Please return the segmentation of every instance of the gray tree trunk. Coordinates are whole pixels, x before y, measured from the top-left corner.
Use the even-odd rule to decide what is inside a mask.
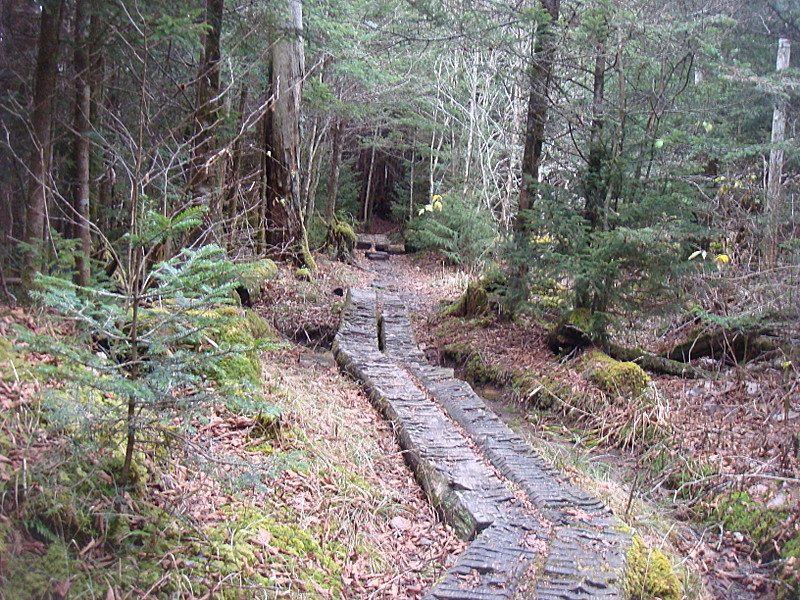
[[[540,0],[542,7],[547,11],[550,21],[540,25],[533,47],[529,72],[529,91],[525,133],[525,140],[522,164],[522,182],[519,197],[518,212],[530,209],[536,192],[544,141],[544,133],[549,105],[549,93],[556,47],[554,24],[559,18],[560,0]],[[515,231],[521,232],[527,229],[525,219],[518,214],[515,224]]]
[[[271,82],[274,104],[268,118],[268,191],[267,204],[271,243],[300,256],[303,262],[307,262],[307,240],[303,223],[301,204],[300,130],[299,121],[301,107],[302,85],[305,67],[302,35],[303,21],[301,0],[289,0],[287,18],[283,25],[280,37],[272,46]]]
[[[74,231],[75,238],[79,240],[80,251],[76,256],[76,281],[79,285],[88,286],[90,277],[91,233],[90,228],[90,145],[88,136],[90,129],[91,91],[89,79],[88,40],[88,21],[86,11],[87,5],[86,0],[75,0],[75,46],[74,50],[75,84],[74,131],[73,159],[75,164],[75,180],[73,186],[73,200],[75,224]]]
[[[782,171],[784,159],[784,153],[783,144],[785,140],[786,114],[786,102],[782,97],[778,97],[774,108],[771,138],[771,146],[769,168],[765,207],[766,227],[762,247],[764,268],[774,268],[777,263],[780,223],[782,208]],[[781,73],[789,68],[791,43],[788,39],[782,38],[779,40],[776,67],[777,72]]]

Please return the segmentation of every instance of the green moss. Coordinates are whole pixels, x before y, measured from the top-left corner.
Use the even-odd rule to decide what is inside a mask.
[[[509,379],[509,375],[505,369],[498,365],[493,365],[476,352],[467,362],[465,366],[465,373],[468,379],[473,383],[482,384],[491,383],[501,385],[505,385]]]
[[[79,574],[75,573],[74,566],[71,561],[68,548],[64,542],[58,542],[50,545],[43,556],[34,554],[10,555],[7,559],[7,567],[6,582],[3,588],[7,598],[49,598],[53,584],[64,581],[71,576],[83,579]]]
[[[245,319],[250,333],[254,339],[269,340],[277,340],[278,337],[270,323],[253,310],[245,310]]]
[[[307,269],[310,273],[316,272],[317,268],[316,262],[309,248],[307,236],[304,235],[299,245],[297,259],[301,268]]]
[[[779,600],[796,600],[800,595],[800,539],[795,531],[796,536],[786,542],[781,549],[780,556],[784,563],[783,567],[779,570],[778,575],[782,585],[778,586],[778,590],[777,595]]]
[[[766,557],[771,557],[774,552],[773,540],[777,539],[784,530],[788,515],[786,510],[771,510],[756,501],[746,492],[735,491],[721,496],[717,499],[716,506],[712,511],[709,518],[710,522],[721,523],[728,530],[741,532],[749,537],[758,551]]]
[[[312,274],[311,270],[305,267],[300,267],[295,272],[295,278],[302,281],[310,281],[312,278]]]
[[[262,287],[265,281],[269,280],[276,279],[278,275],[278,268],[274,261],[267,259],[263,259],[248,264],[239,275],[239,283],[246,288],[252,301],[255,301],[262,291]]]
[[[620,362],[601,352],[589,352],[583,361],[589,371],[589,379],[602,390],[612,394],[616,394],[631,398],[639,396],[647,390],[651,379],[638,364],[631,362]]]
[[[635,535],[627,556],[627,565],[625,585],[626,593],[630,600],[680,600],[683,596],[682,586],[670,562],[662,552],[656,549],[648,549],[640,537]]]
[[[273,336],[271,327],[252,311],[243,310],[232,306],[223,306],[203,313],[203,317],[219,317],[220,324],[209,329],[208,335],[218,345],[223,348],[231,348],[231,351],[224,354],[207,369],[207,373],[210,378],[224,386],[239,386],[246,383],[256,386],[261,384],[261,366],[260,357],[256,347],[256,339],[266,335]]]
[[[472,354],[472,350],[467,343],[456,342],[447,345],[442,349],[446,357],[447,358],[459,364],[465,364]]]
[[[446,308],[443,314],[447,316],[474,317],[485,313],[488,309],[489,303],[488,294],[479,282],[470,282],[465,291],[458,300]]]
[[[351,249],[355,247],[357,240],[356,234],[352,226],[345,221],[337,220],[333,227],[333,233],[336,237],[337,240],[341,240],[345,245]]]

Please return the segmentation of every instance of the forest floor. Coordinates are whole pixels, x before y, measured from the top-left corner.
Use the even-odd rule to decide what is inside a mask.
[[[505,420],[577,483],[602,498],[622,519],[646,536],[649,542],[669,551],[687,575],[690,596],[720,599],[795,598],[786,586],[791,580],[796,587],[800,572],[796,554],[800,532],[800,473],[798,438],[800,427],[800,392],[784,371],[755,361],[741,366],[701,360],[701,366],[713,371],[713,378],[701,380],[651,374],[649,394],[654,401],[647,414],[640,403],[612,397],[593,384],[580,352],[566,357],[555,356],[547,347],[547,335],[554,322],[541,317],[526,316],[509,321],[490,314],[471,319],[443,315],[441,303],[436,311],[430,300],[440,300],[440,289],[430,286],[430,269],[421,269],[425,262],[403,259],[396,264],[403,272],[398,278],[430,302],[418,304],[412,323],[430,361],[457,366],[457,374],[471,382]],[[651,323],[626,323],[619,337],[658,353],[671,341],[669,335],[658,338]],[[531,373],[559,397],[542,407],[521,397],[513,381],[518,372]],[[638,420],[646,420],[660,430],[656,435],[630,435]],[[450,348],[457,348],[455,363]]]
[[[28,374],[34,364],[53,360],[46,355],[26,356],[23,366],[0,356],[0,599],[240,598],[260,590],[264,598],[418,598],[466,546],[435,515],[404,464],[390,427],[380,418],[358,386],[337,371],[329,351],[348,286],[367,286],[377,277],[371,264],[361,258],[352,266],[321,259],[319,272],[312,281],[297,280],[287,265],[266,286],[254,309],[292,342],[262,354],[265,399],[283,410],[277,430],[265,430],[257,413],[243,413],[218,403],[192,422],[183,444],[145,452],[142,460],[149,474],[136,494],[119,497],[106,485],[85,486],[85,480],[110,479],[99,463],[79,466],[79,480],[64,474],[76,451],[67,431],[55,430],[41,407],[40,393],[52,383]],[[718,367],[715,379],[696,381],[655,375],[652,382],[663,432],[656,440],[620,447],[619,426],[630,422],[632,408],[616,405],[589,383],[577,360],[557,358],[545,346],[546,325],[532,317],[509,322],[491,316],[473,320],[442,316],[441,307],[462,293],[471,276],[442,264],[435,256],[392,256],[390,267],[410,310],[418,339],[431,360],[445,362],[449,344],[467,344],[487,367],[525,369],[557,384],[564,403],[546,410],[522,401],[511,386],[485,381],[480,389],[504,418],[571,478],[605,501],[652,544],[667,550],[685,577],[688,598],[773,599],[798,564],[778,558],[780,548],[798,537],[798,398],[779,403],[785,385],[780,372],[758,366]],[[16,308],[0,307],[0,339],[14,340],[13,325],[58,335],[39,317]],[[135,514],[121,535],[110,529],[121,504]],[[605,403],[602,419],[569,405],[579,399],[592,408]]]

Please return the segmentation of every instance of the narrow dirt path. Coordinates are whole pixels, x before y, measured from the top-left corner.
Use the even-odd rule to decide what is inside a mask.
[[[373,402],[392,423],[408,463],[439,513],[464,539],[475,541],[425,598],[474,599],[531,598],[540,600],[625,597],[623,574],[630,537],[602,502],[574,487],[561,478],[485,405],[468,385],[454,378],[452,371],[430,366],[414,341],[403,296],[389,261],[382,260],[371,263],[377,276],[372,289],[352,289],[333,351],[341,367],[363,382]]]

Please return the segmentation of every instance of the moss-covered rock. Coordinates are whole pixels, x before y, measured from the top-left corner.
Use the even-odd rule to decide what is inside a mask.
[[[592,344],[593,333],[596,328],[594,315],[587,309],[579,309],[569,311],[548,334],[547,344],[551,351],[557,354],[567,353],[577,348],[583,348]]]
[[[295,272],[295,279],[302,281],[311,281],[312,277],[312,273],[310,269],[304,267],[300,267]]]
[[[582,362],[588,373],[589,380],[605,392],[629,398],[633,398],[641,395],[647,390],[650,383],[650,378],[638,364],[631,362],[620,362],[599,351],[587,353]]]
[[[631,600],[681,600],[683,593],[682,586],[670,562],[662,552],[656,549],[649,549],[640,537],[635,535],[627,556],[627,563],[625,587],[627,596]]]

